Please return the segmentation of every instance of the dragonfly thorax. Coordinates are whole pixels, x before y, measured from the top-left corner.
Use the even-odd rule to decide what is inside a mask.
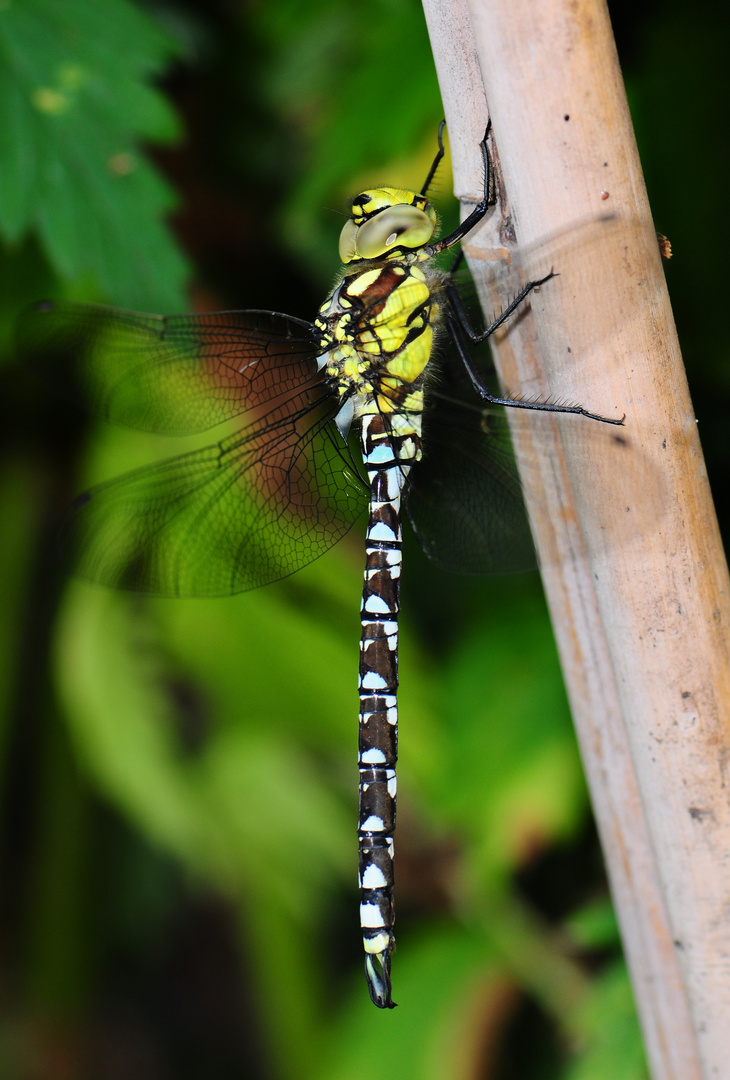
[[[412,256],[365,267],[343,278],[321,307],[315,324],[322,334],[321,362],[343,403],[341,428],[347,429],[350,421],[372,412],[384,414],[420,414],[423,407],[422,382],[432,351],[434,322],[439,313],[439,306],[433,298],[431,274],[412,260]]]

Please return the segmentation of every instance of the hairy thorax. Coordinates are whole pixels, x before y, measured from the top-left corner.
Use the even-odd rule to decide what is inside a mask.
[[[335,385],[343,401],[339,424],[344,430],[351,421],[369,413],[387,416],[397,430],[400,418],[420,432],[420,417],[423,407],[423,378],[432,353],[434,329],[438,322],[440,307],[435,295],[438,291],[442,275],[426,267],[418,266],[418,257],[406,256],[401,259],[368,264],[354,273],[345,273],[319,311],[315,324],[322,333],[323,354],[320,362]]]

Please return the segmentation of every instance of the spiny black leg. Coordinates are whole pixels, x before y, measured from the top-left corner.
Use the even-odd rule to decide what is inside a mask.
[[[488,403],[513,408],[543,412],[576,414],[600,422],[615,425],[623,425],[625,415],[620,419],[613,419],[592,413],[578,405],[562,405],[540,402],[531,402],[498,397],[490,393],[481,381],[473,366],[467,349],[461,334],[462,327],[452,312],[447,318],[452,339],[461,360],[474,388],[481,398]]]
[[[446,121],[442,120],[439,125],[437,137],[438,145],[438,150],[435,157],[423,186],[421,190],[420,194],[426,196],[429,188],[432,182],[439,165],[445,154],[445,150],[442,136]]]
[[[452,311],[460,326],[472,344],[477,345],[482,343],[496,331],[522,303],[532,290],[542,285],[557,275],[552,269],[549,274],[541,279],[527,283],[494,321],[481,334],[474,331],[470,324],[456,285],[452,282],[447,282],[445,288]]]
[[[482,153],[484,173],[484,183],[483,196],[469,215],[454,232],[423,249],[434,255],[460,242],[483,218],[492,203],[490,199],[491,179],[491,165],[487,145],[487,140],[491,127],[491,118],[487,124],[484,136],[480,144]]]

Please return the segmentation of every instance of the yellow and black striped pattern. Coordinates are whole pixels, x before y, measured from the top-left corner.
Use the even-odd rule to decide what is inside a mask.
[[[433,350],[434,328],[441,312],[434,296],[441,276],[425,265],[433,253],[424,248],[433,237],[439,220],[434,209],[423,195],[397,188],[377,188],[362,193],[353,200],[351,218],[342,231],[340,253],[346,265],[340,281],[320,309],[315,323],[328,347],[322,361],[343,402],[343,414],[348,422],[369,413],[387,415],[403,435],[409,427],[420,438],[420,417],[423,407],[422,380]],[[358,266],[354,273],[347,273],[352,265]]]

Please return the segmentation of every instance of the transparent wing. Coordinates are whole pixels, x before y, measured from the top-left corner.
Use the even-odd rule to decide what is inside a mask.
[[[287,576],[314,560],[342,537],[366,504],[366,492],[346,444],[332,420],[339,406],[317,366],[318,338],[312,325],[278,313],[253,311],[162,317],[88,305],[44,301],[23,313],[15,337],[22,362],[62,394],[106,419],[141,429],[165,433],[193,433],[242,415],[241,430],[214,445],[132,472],[94,488],[76,501],[62,533],[62,556],[73,572],[96,583],[161,595],[213,596],[240,592]]]
[[[537,565],[505,410],[481,404],[452,346],[446,345],[438,378],[427,389],[424,417],[424,457],[412,470],[405,511],[426,554],[441,568],[464,573],[490,573],[513,572]],[[578,287],[590,268],[598,242],[619,236],[627,223],[609,214],[590,221],[576,224],[493,266],[491,275],[496,317],[527,281],[542,278],[553,269]],[[477,302],[473,282],[464,263],[454,277],[468,317],[475,329],[485,324]],[[582,418],[566,418],[575,438],[589,442],[598,437],[611,448],[615,430]],[[500,388],[485,344],[472,352],[482,382],[497,394]],[[511,419],[516,427],[529,426],[539,444],[539,432],[546,422],[540,413],[520,414],[513,410]],[[597,328],[595,346],[616,326]],[[531,468],[530,460],[525,459],[522,468]]]
[[[338,430],[332,422],[333,402],[315,385],[307,393],[297,392],[250,426],[214,445],[135,471],[92,489],[75,503],[62,533],[62,556],[80,577],[108,586],[167,596],[218,596],[242,592],[290,575],[320,556],[344,535],[367,504],[367,492]]]
[[[281,314],[263,311],[235,311],[186,316],[155,316],[92,305],[43,300],[23,313],[17,324],[16,345],[21,362],[60,394],[107,420],[138,429],[171,434],[192,434],[286,397],[316,373],[317,337],[312,324]]]
[[[424,457],[412,470],[405,504],[406,514],[424,552],[441,568],[454,572],[480,574],[513,572],[535,567],[536,559],[520,482],[504,410],[485,409],[477,404],[431,392],[424,416]]]
[[[448,357],[438,388],[428,387],[423,422],[424,458],[411,469],[405,502],[406,513],[425,553],[441,568],[460,573],[507,573],[533,568],[537,563],[512,444],[511,430],[521,446],[520,469],[538,502],[547,456],[554,454],[556,429],[570,467],[592,476],[596,498],[583,512],[595,514],[601,544],[622,545],[654,528],[667,509],[665,477],[633,442],[629,431],[583,417],[510,410],[509,424],[505,410],[481,403],[467,382],[459,361]],[[610,475],[641,475],[643,496],[640,504],[631,503],[631,512],[622,504],[608,503],[599,495]]]

